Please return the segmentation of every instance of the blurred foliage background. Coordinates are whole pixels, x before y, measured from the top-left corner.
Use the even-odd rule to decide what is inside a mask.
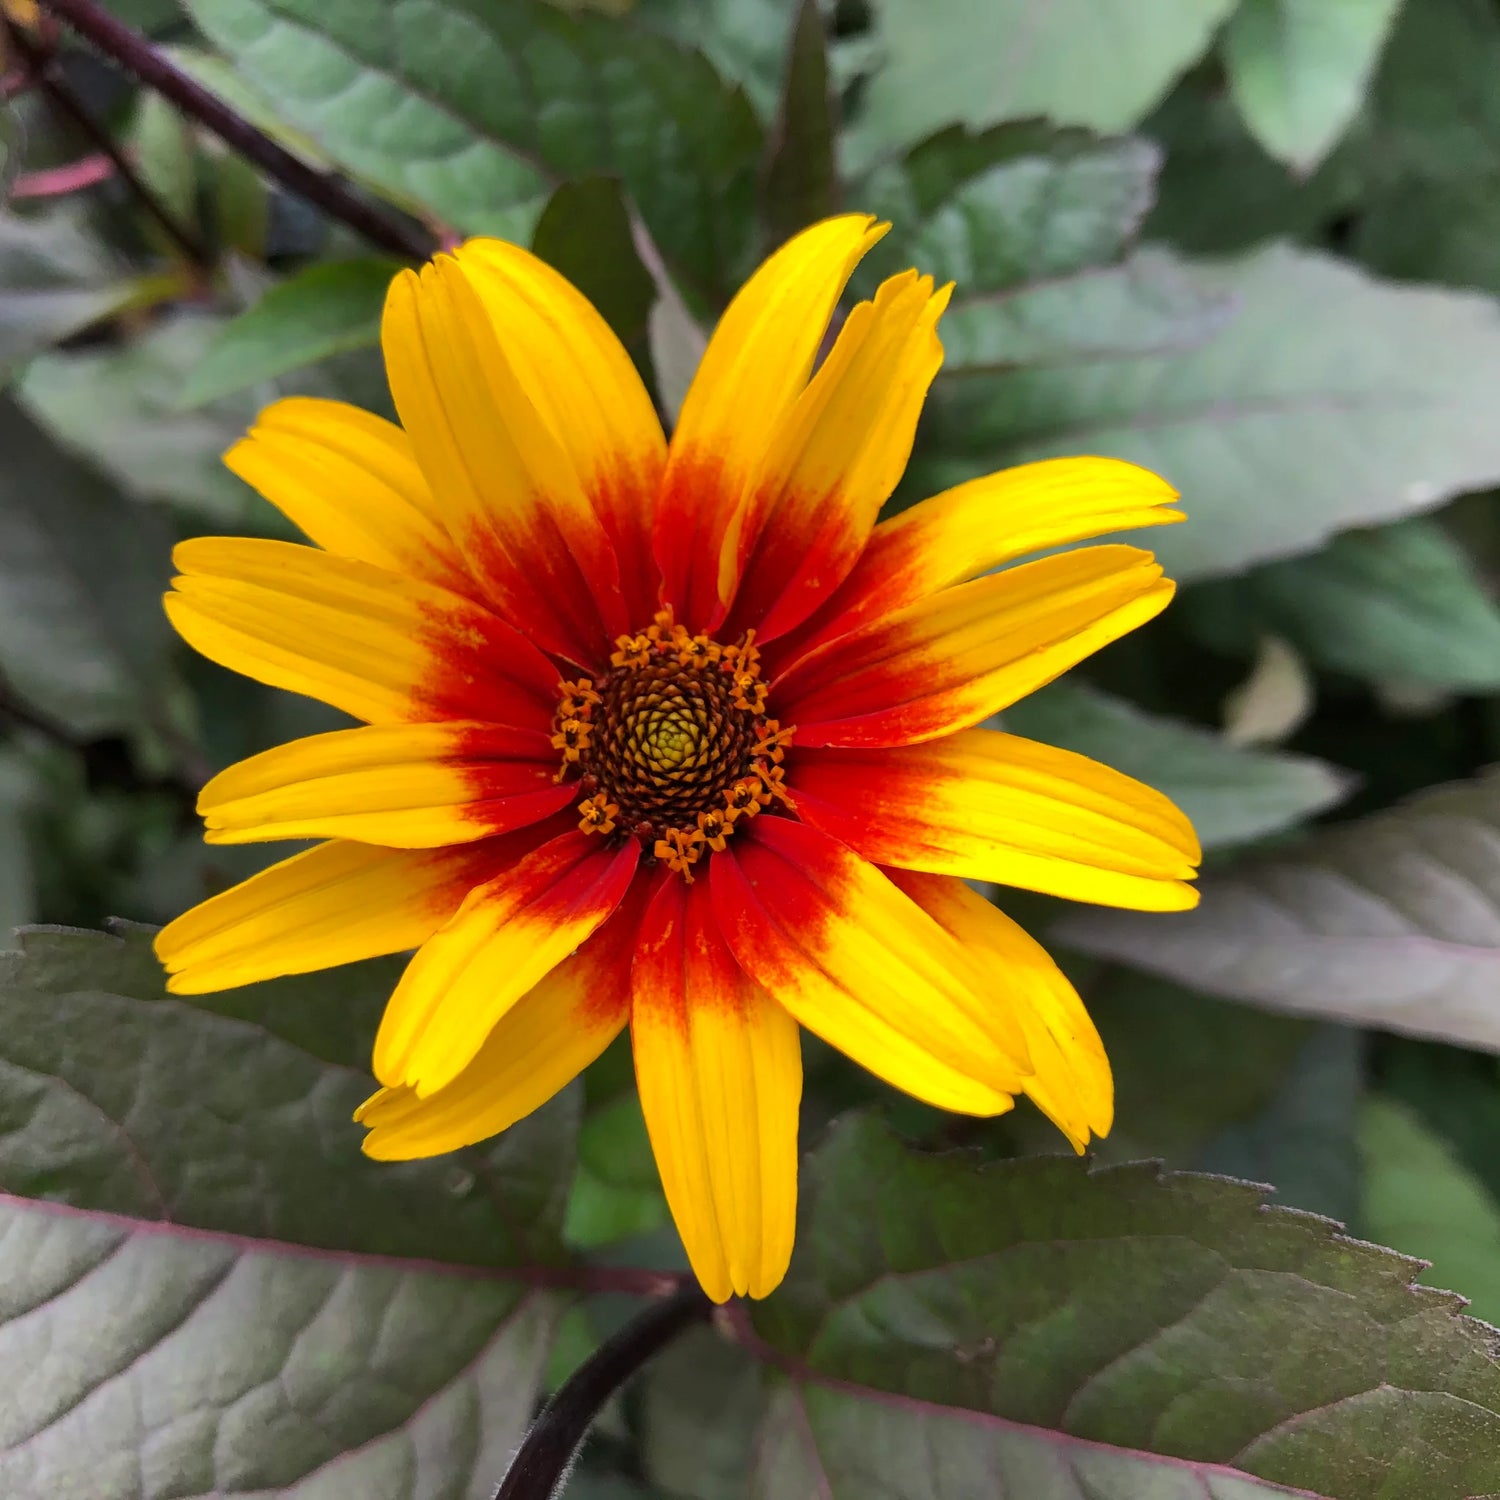
[[[1500,1321],[1500,774],[1500,274],[1500,6],[1493,0],[605,0],[111,0],[107,8],[293,153],[398,214],[417,243],[486,232],[529,243],[595,299],[672,413],[712,320],[755,260],[807,221],[844,207],[894,222],[855,290],[908,263],[957,283],[940,375],[896,507],[977,473],[1045,455],[1097,452],[1147,463],[1182,490],[1190,524],[1148,538],[1183,587],[1166,616],[1006,714],[1005,727],[1090,754],[1162,788],[1194,818],[1209,854],[1199,911],[1166,919],[996,897],[1058,950],[1097,1018],[1118,1075],[1118,1127],[1098,1151],[1105,1163],[1145,1158],[1274,1184],[1281,1200],[1436,1264],[1423,1278]],[[201,532],[282,535],[280,520],[217,461],[262,405],[282,393],[332,394],[389,413],[376,341],[383,289],[398,261],[269,180],[194,120],[14,0],[0,76],[0,925],[157,923],[289,851],[202,845],[192,801],[208,774],[273,743],[338,725],[333,712],[230,676],[176,644],[158,607],[173,540]],[[339,1123],[391,966],[216,998],[172,1022],[142,936],[29,933],[0,986],[0,1187],[27,1197],[357,1252],[621,1267],[679,1264],[622,1051],[611,1051],[573,1095],[475,1160],[334,1177],[302,1161],[304,1115],[270,1124],[256,1109],[338,1093],[323,1124],[330,1161],[358,1165],[356,1131]],[[1496,1380],[1452,1376],[1488,1346],[1472,1331],[1409,1384],[1463,1396],[1440,1441],[1404,1406],[1389,1446],[1352,1418],[1298,1445],[1274,1424],[1396,1377],[1403,1355],[1367,1351],[1346,1324],[1267,1284],[1245,1299],[1284,1310],[1211,1325],[1225,1376],[1193,1420],[1139,1416],[1154,1374],[1097,1411],[1015,1395],[1061,1354],[1041,1341],[1005,1378],[993,1370],[999,1294],[949,1283],[980,1343],[920,1334],[880,1303],[863,1334],[800,1335],[818,1275],[837,1291],[834,1209],[756,1335],[839,1377],[1004,1419],[979,1436],[946,1417],[919,1435],[808,1405],[827,1495],[993,1495],[954,1476],[1009,1474],[1027,1496],[1177,1496],[1178,1470],[1141,1455],[1227,1464],[1322,1495],[1438,1498],[1500,1491]],[[361,1416],[334,1404],[323,1431],[235,1449],[220,1411],[210,1466],[186,1416],[69,1428],[67,1391],[0,1435],[7,1494],[483,1495],[529,1407],[619,1317],[618,1298],[454,1310],[449,1288],[428,1289],[420,1322],[448,1327]],[[608,1416],[570,1496],[819,1494],[785,1405],[742,1353],[705,1335]],[[814,1048],[803,1137],[825,1154],[810,1180],[880,1218],[854,1188],[900,1147],[867,1121],[821,1139],[836,1114],[871,1105],[905,1141],[1004,1159],[1061,1148],[1035,1111],[988,1123],[938,1118]],[[1053,1476],[1004,1422],[1035,1423],[1139,1452],[1101,1477]],[[905,1157],[890,1167],[885,1251],[960,1189]],[[504,1183],[546,1247],[528,1250],[473,1204],[475,1173]],[[1307,1363],[1357,1344],[1360,1373],[1319,1391],[1275,1362],[1301,1338]],[[1131,1302],[1177,1273],[1121,1255],[1088,1271]],[[139,1492],[109,1467],[150,1429],[156,1446]],[[115,1352],[199,1369],[137,1329]],[[871,1374],[900,1339],[940,1364]],[[125,1131],[128,1154],[73,1112],[83,1098]],[[1097,1209],[1149,1237],[1153,1207]],[[411,1413],[449,1402],[441,1441]],[[175,1070],[193,1071],[214,1103],[186,1097]],[[1213,1251],[1270,1275],[1274,1255]],[[1201,1221],[1224,1226],[1234,1211],[1206,1195]],[[412,1206],[407,1229],[388,1224],[390,1193]],[[134,1194],[129,1155],[158,1196]]]

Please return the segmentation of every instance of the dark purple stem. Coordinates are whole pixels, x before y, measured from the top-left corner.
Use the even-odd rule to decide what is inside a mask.
[[[94,0],[41,0],[43,7],[151,89],[157,91],[281,185],[358,232],[376,246],[413,261],[424,261],[435,249],[435,241],[424,232],[354,194],[333,177],[315,170],[294,156],[167,59],[150,41],[102,9]]]
[[[555,1492],[589,1426],[608,1397],[652,1357],[694,1323],[707,1320],[715,1306],[693,1282],[643,1311],[601,1345],[552,1397],[525,1436],[493,1500],[548,1500]]]

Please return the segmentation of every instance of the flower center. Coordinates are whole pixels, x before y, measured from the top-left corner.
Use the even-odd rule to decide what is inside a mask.
[[[600,677],[561,682],[552,743],[563,755],[559,779],[576,776],[586,798],[577,805],[583,831],[637,838],[650,853],[692,882],[691,868],[706,852],[722,849],[737,825],[778,801],[791,808],[781,763],[793,732],[766,716],[766,689],[751,631],[737,643],[722,645],[674,623],[670,611],[663,611],[643,633],[617,637],[609,670]]]

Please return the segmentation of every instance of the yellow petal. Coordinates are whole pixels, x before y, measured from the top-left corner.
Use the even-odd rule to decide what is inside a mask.
[[[1043,460],[975,479],[914,505],[875,527],[867,547],[837,593],[822,607],[798,643],[801,652],[947,587],[1024,556],[1113,531],[1173,523],[1186,518],[1172,507],[1178,492],[1151,471],[1111,458],[1080,457]]]
[[[710,862],[710,883],[719,925],[738,963],[803,1025],[886,1081],[938,1107],[976,1115],[1001,1114],[1030,1071],[1024,1034],[1018,1022],[974,993],[968,962],[949,936],[879,871],[829,836],[786,818],[762,816]]]
[[[374,1074],[386,1086],[409,1085],[425,1098],[452,1082],[476,1055],[490,1031],[513,1004],[608,918],[624,897],[639,857],[640,845],[631,838],[616,852],[599,839],[574,830],[553,839],[488,883],[472,891],[452,920],[424,944],[405,972],[386,1009],[374,1047]]]
[[[181,572],[164,603],[173,625],[190,645],[217,663],[273,686],[314,697],[372,723],[395,723],[452,717],[529,727],[549,724],[556,701],[557,671],[529,641],[484,609],[437,586],[303,546],[268,540],[206,537],[179,544],[173,558]]]
[[[420,272],[404,271],[393,281],[385,307],[382,337],[392,395],[419,462],[443,509],[444,521],[475,576],[484,582],[500,613],[548,649],[587,666],[607,655],[609,639],[628,627],[613,548],[560,439],[546,422],[503,349],[478,291],[452,256],[440,256]]]
[[[438,518],[436,505],[400,427],[341,401],[296,397],[276,402],[261,413],[250,433],[225,454],[225,464],[280,510],[316,544],[333,554],[366,562],[472,596],[476,589],[454,544]]]
[[[782,421],[747,498],[728,530],[720,560],[720,598],[734,601],[729,635],[752,626],[767,641],[800,623],[839,585],[864,550],[878,513],[904,472],[927,391],[943,360],[935,329],[952,287],[934,293],[931,279],[910,271],[886,280],[873,298],[854,307],[826,360]]]
[[[953,587],[831,641],[797,661],[772,684],[780,719],[798,724],[798,745],[909,745],[971,726],[1048,682],[1095,651],[1161,612],[1174,591],[1149,552],[1112,544],[1063,553]]]
[[[704,627],[719,608],[718,565],[723,538],[758,469],[778,424],[805,388],[832,312],[857,262],[888,229],[867,215],[844,215],[810,226],[774,253],[743,286],[718,323],[682,406],[657,507],[655,550],[665,578],[665,599],[676,607],[679,619],[696,629]]]
[[[526,250],[499,239],[475,239],[460,247],[454,257],[480,296],[517,378],[561,443],[615,550],[632,622],[648,620],[657,606],[657,576],[651,552],[652,513],[666,458],[666,441],[652,401],[623,345],[589,301],[558,272]]]
[[[543,730],[513,730],[480,722],[382,726],[337,731],[288,743],[238,763],[211,779],[197,802],[212,844],[334,836],[398,848],[430,848],[471,841],[523,827],[563,808],[578,797],[576,787],[556,782],[557,754]]]
[[[973,729],[912,746],[876,749],[814,749],[798,752],[791,775],[800,816],[878,864],[1006,883],[1071,899],[1148,910],[1183,910],[1196,904],[1197,893],[1184,882],[1193,878],[1202,853],[1188,819],[1160,792],[1081,755],[994,731]]]
[[[674,876],[661,885],[643,923],[632,979],[632,1041],[641,1102],[664,1190],[695,1273],[709,1296],[720,1303],[733,1294],[764,1297],[783,1280],[795,1232],[798,1116],[802,1074],[797,1025],[789,1014],[741,971],[718,930],[706,881],[689,885]]]
[[[198,994],[237,987],[280,975],[308,972],[417,947],[453,915],[477,880],[489,878],[485,846],[417,852],[391,850],[333,841],[293,856],[193,908],[166,926],[155,938],[155,950],[171,976],[167,987],[175,993]]]
[[[962,881],[944,876],[892,871],[891,879],[949,933],[974,964],[976,988],[1013,1013],[1025,1029],[1035,1073],[1024,1081],[1025,1091],[1082,1152],[1092,1135],[1107,1135],[1113,1120],[1113,1079],[1102,1041],[1075,990],[1042,947],[1020,927]]]
[[[354,1117],[370,1129],[362,1146],[367,1155],[382,1160],[405,1160],[450,1152],[499,1133],[543,1104],[599,1056],[625,1025],[629,1014],[630,972],[646,889],[642,882],[593,936],[547,974],[498,1021],[469,1065],[448,1085],[423,1099],[410,1087],[384,1088],[364,1103]]]

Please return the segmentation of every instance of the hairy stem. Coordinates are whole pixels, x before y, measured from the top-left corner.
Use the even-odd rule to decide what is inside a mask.
[[[553,1396],[524,1438],[493,1500],[544,1500],[553,1495],[587,1429],[608,1397],[661,1349],[693,1324],[708,1319],[715,1305],[692,1282],[644,1310],[597,1349]]]
[[[41,0],[42,6],[145,85],[157,91],[288,190],[358,232],[376,246],[416,262],[428,258],[436,243],[422,230],[399,219],[382,208],[359,197],[334,178],[301,161],[181,70],[141,35],[125,25],[92,0]]]

